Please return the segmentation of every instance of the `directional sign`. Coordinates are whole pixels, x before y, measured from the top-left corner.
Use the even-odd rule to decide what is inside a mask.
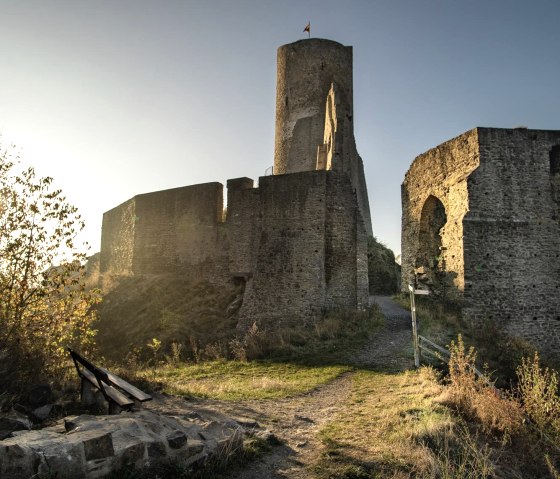
[[[415,290],[413,286],[409,284],[408,288],[410,292],[411,292],[417,295],[428,295],[430,294],[429,290],[421,290],[417,289]]]

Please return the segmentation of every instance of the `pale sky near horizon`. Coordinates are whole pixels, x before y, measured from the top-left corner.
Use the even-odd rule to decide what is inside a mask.
[[[400,250],[400,183],[415,156],[476,126],[509,128],[522,125],[537,129],[560,129],[560,0],[372,0],[368,1],[296,0],[158,0],[0,0],[0,128],[2,144],[16,143],[26,164],[34,165],[41,176],[50,175],[87,220],[85,236],[94,251],[99,250],[102,213],[139,193],[245,176],[258,179],[273,162],[277,46],[306,38],[303,28],[310,20],[312,37],[329,38],[354,48],[354,85],[355,133],[358,150],[364,161],[375,235],[398,254]]]

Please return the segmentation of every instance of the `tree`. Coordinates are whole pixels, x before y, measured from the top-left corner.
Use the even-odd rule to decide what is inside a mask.
[[[400,273],[398,264],[395,261],[395,257],[393,252],[373,236],[368,237],[368,258],[369,284],[370,294],[393,294],[398,293]]]
[[[61,191],[52,187],[52,178],[37,178],[33,167],[19,172],[19,158],[11,147],[7,149],[0,148],[0,389],[22,385],[31,373],[37,373],[38,366],[44,376],[55,377],[67,363],[65,345],[83,348],[93,343],[94,332],[91,327],[95,314],[91,308],[99,299],[98,290],[87,291],[84,282],[86,253],[78,252],[75,245],[76,237],[85,226],[75,207],[69,204]]]

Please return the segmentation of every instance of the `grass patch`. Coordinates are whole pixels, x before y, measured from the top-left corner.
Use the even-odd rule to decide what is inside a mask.
[[[461,319],[461,313],[460,309],[457,305],[450,303],[444,303],[428,298],[421,296],[416,296],[415,300],[417,321],[419,333],[427,337],[433,341],[441,345],[446,345],[460,333],[470,328]],[[392,299],[404,308],[410,311],[410,300],[409,295],[402,295],[394,295]]]
[[[324,447],[320,460],[313,468],[319,478],[421,477],[434,469],[434,456],[424,444],[425,437],[438,437],[454,426],[454,420],[449,409],[435,401],[442,388],[436,381],[434,371],[424,368],[419,372],[408,372],[397,375],[360,371],[353,376],[353,393],[348,407],[319,433]]]
[[[140,372],[139,376],[153,383],[159,384],[163,392],[190,397],[207,398],[226,400],[261,399],[281,398],[307,392],[331,381],[351,368],[344,366],[307,366],[294,364],[259,361],[246,362],[236,361],[214,361],[195,364],[189,364],[178,366],[164,366]]]
[[[320,431],[323,448],[320,458],[313,468],[313,472],[318,479],[417,478],[458,478],[529,477],[533,476],[514,475],[521,469],[514,470],[510,468],[505,476],[498,474],[502,466],[498,463],[504,445],[480,434],[451,409],[442,403],[442,395],[447,387],[440,383],[434,369],[423,368],[418,371],[394,375],[360,370],[354,377],[353,392],[349,406]]]

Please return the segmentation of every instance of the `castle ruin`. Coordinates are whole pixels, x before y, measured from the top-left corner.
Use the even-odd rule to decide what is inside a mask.
[[[215,283],[235,281],[244,285],[243,301],[239,314],[239,327],[246,330],[253,322],[269,328],[316,320],[325,311],[336,309],[354,310],[365,308],[368,303],[367,235],[371,233],[371,221],[362,161],[356,150],[353,129],[352,48],[325,39],[309,39],[282,46],[278,50],[276,110],[276,133],[273,175],[259,178],[258,188],[252,179],[242,177],[227,181],[227,210],[224,210],[223,184],[207,183],[138,195],[105,213],[103,217],[100,268],[102,274],[125,275],[147,275],[174,272],[186,274]]]
[[[402,187],[402,288],[405,292],[409,283],[418,282],[431,289],[434,294],[463,302],[462,313],[465,319],[479,325],[491,320],[511,334],[523,337],[548,355],[559,354],[560,343],[560,131],[518,129],[475,128],[417,157],[406,174]]]

